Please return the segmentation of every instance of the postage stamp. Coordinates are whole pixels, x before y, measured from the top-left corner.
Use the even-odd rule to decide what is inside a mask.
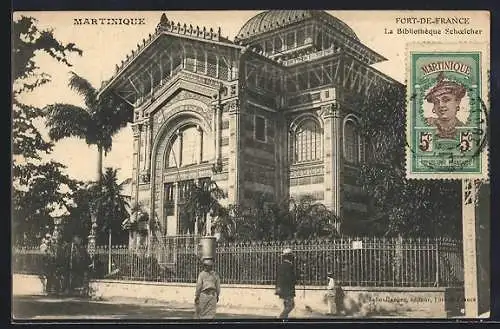
[[[471,43],[450,44],[421,43],[408,45],[407,58],[408,62],[407,73],[408,77],[407,94],[407,178],[438,179],[486,178],[488,174],[487,140],[488,114],[487,98],[488,92],[487,76],[488,72],[488,45]]]

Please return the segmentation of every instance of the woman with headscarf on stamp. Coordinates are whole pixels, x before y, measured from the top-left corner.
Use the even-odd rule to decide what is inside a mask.
[[[425,118],[428,125],[433,126],[437,128],[437,137],[445,139],[455,139],[456,127],[464,126],[464,123],[457,118],[457,113],[460,109],[460,104],[462,99],[466,93],[465,87],[454,81],[446,80],[442,71],[438,76],[436,85],[428,92],[425,98],[428,102],[433,104],[432,112],[438,117],[431,117]]]
[[[196,287],[195,296],[195,317],[202,319],[214,319],[216,312],[216,306],[219,300],[220,290],[220,279],[217,273],[213,269],[213,259],[207,258],[203,260],[203,271],[199,274]]]

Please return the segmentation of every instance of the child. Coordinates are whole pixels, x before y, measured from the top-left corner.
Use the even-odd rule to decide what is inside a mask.
[[[335,282],[335,289],[334,287],[335,294],[335,298],[336,314],[345,314],[344,301],[345,294],[341,286],[340,281]]]
[[[331,315],[335,314],[337,310],[336,308],[335,301],[335,281],[333,277],[333,273],[329,272],[327,275],[328,281],[327,291],[325,295],[325,298],[327,302],[329,310],[328,314]]]

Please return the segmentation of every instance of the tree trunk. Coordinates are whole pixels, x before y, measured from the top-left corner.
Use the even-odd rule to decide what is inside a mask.
[[[97,166],[96,181],[100,181],[102,176],[103,158],[103,147],[98,145],[98,153]]]
[[[197,215],[195,219],[194,230],[194,235],[197,236],[198,234],[198,218]]]
[[[205,223],[205,236],[211,236],[212,228],[212,224],[211,217],[207,215],[206,214]]]

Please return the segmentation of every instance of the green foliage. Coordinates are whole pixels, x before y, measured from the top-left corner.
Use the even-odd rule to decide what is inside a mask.
[[[218,216],[224,213],[223,207],[219,202],[220,199],[225,198],[225,194],[223,190],[218,187],[215,181],[207,180],[206,181],[196,182],[191,185],[189,190],[189,194],[184,205],[182,207],[181,220],[184,225],[184,227],[192,233],[194,232],[195,224],[197,220],[199,233],[204,235],[212,233],[207,231],[206,225],[208,214],[212,217]]]
[[[98,97],[98,90],[92,86],[89,81],[75,73],[71,72],[69,83],[70,88],[84,98],[85,107],[81,107],[69,104],[64,104],[58,103],[47,106],[44,110],[47,116],[46,124],[49,128],[49,135],[52,140],[56,141],[70,137],[77,137],[85,140],[88,145],[96,145],[100,151],[109,152],[112,147],[112,138],[119,130],[127,125],[132,119],[133,112],[131,106],[124,102],[117,96],[109,93]]]
[[[89,184],[80,184],[77,189],[74,190],[71,196],[72,201],[66,205],[69,214],[64,219],[64,240],[69,241],[76,235],[81,237],[85,244],[87,242],[87,238],[91,228],[90,211],[89,206],[93,196]]]
[[[121,244],[127,241],[127,235],[122,229],[121,224],[129,215],[127,211],[128,202],[126,198],[123,194],[123,185],[118,183],[117,176],[117,169],[110,168],[106,168],[102,178],[96,188],[92,202],[98,209],[98,227],[102,233],[114,233],[116,238],[114,243]],[[97,240],[99,243],[99,235]]]
[[[265,198],[261,198],[255,201],[253,205],[248,206],[232,205],[220,213],[219,217],[215,223],[216,228],[221,234],[222,239],[228,241],[251,241],[274,240],[305,239],[324,237],[330,237],[338,235],[334,225],[338,220],[333,212],[320,203],[314,202],[312,198],[306,196],[298,200],[290,199],[279,202],[267,202]]]
[[[442,236],[459,237],[461,233],[460,225],[461,211],[461,182],[451,181],[409,180],[405,178],[405,146],[407,146],[405,131],[405,92],[403,86],[391,86],[378,88],[371,98],[367,100],[366,110],[362,112],[361,131],[368,144],[370,157],[361,170],[359,181],[372,201],[369,218],[365,221],[358,223],[358,227],[362,226],[373,234],[384,235]]]
[[[12,37],[13,90],[12,119],[13,182],[12,211],[14,241],[21,244],[29,244],[41,237],[43,231],[49,230],[52,223],[49,213],[54,209],[65,205],[72,189],[76,186],[76,183],[63,173],[64,166],[56,162],[42,162],[42,155],[51,153],[53,145],[50,141],[45,140],[35,125],[35,121],[42,117],[43,113],[40,109],[22,103],[19,98],[24,93],[32,91],[37,87],[49,82],[50,76],[40,71],[34,59],[37,54],[41,52],[70,67],[67,57],[72,53],[82,54],[81,50],[77,48],[72,43],[64,44],[56,40],[51,30],[39,30],[36,25],[36,20],[30,17],[23,17],[13,22]]]
[[[21,18],[13,22],[12,35],[12,57],[13,77],[15,84],[17,83],[19,88],[14,90],[15,96],[25,91],[32,91],[37,87],[50,81],[50,77],[47,73],[40,72],[40,68],[36,64],[34,60],[35,55],[40,52],[44,52],[54,59],[70,67],[71,65],[68,60],[68,56],[72,53],[76,53],[82,56],[82,51],[73,43],[63,44],[54,37],[52,30],[39,30],[36,25],[37,21],[31,17],[21,16]]]
[[[43,238],[40,248],[42,252],[42,262],[41,273],[38,273],[45,283],[45,291],[50,294],[72,294],[81,289],[80,293],[86,294],[89,292],[88,279],[90,259],[85,246],[80,239],[76,238],[68,242],[59,238],[57,234]]]
[[[117,169],[107,168],[100,182],[96,183],[90,183],[83,185],[76,191],[72,195],[72,204],[68,206],[69,215],[66,220],[65,231],[70,236],[76,234],[82,236],[86,236],[90,231],[91,221],[90,223],[91,211],[97,211],[97,225],[96,240],[98,245],[107,245],[108,241],[108,235],[111,230],[113,244],[122,244],[127,241],[128,236],[121,226],[122,221],[129,216],[127,209],[128,203],[127,196],[123,196],[123,183],[119,184],[117,180]]]

